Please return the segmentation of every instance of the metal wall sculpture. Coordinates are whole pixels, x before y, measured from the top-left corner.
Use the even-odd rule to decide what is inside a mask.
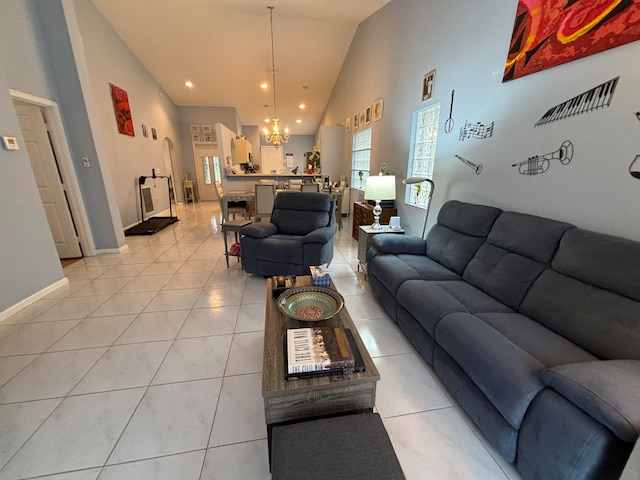
[[[601,108],[610,106],[619,78],[617,77],[578,95],[550,109],[536,122],[534,126],[540,126],[545,124],[589,112]]]
[[[570,163],[573,156],[573,145],[571,141],[567,140],[562,143],[560,148],[553,152],[542,155],[537,155],[530,157],[525,161],[518,163],[512,164],[512,167],[518,167],[520,175],[526,175],[531,176],[545,173],[550,167],[551,160],[558,160],[562,165],[566,165]]]
[[[483,165],[482,163],[478,164],[473,163],[467,159],[459,155],[455,155],[455,157],[470,167],[475,171],[476,175],[480,175],[483,169]]]
[[[495,121],[490,124],[486,125],[478,121],[476,124],[471,124],[467,121],[465,121],[465,124],[460,130],[459,140],[462,141],[469,138],[483,139],[490,138],[493,134]]]

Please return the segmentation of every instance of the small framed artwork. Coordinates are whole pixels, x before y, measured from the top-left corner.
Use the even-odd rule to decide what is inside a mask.
[[[146,125],[144,124],[141,125],[143,135],[144,137],[148,137],[148,129]]]
[[[347,133],[351,131],[351,117],[347,117],[345,121],[345,130]]]
[[[202,132],[205,133],[211,133],[212,129],[211,125],[207,125],[203,124],[202,127]]]
[[[431,99],[433,95],[434,85],[435,87],[435,77],[436,71],[435,69],[425,75],[423,80],[422,93],[422,101],[424,102]]]
[[[383,99],[377,99],[373,106],[373,119],[374,121],[378,121],[382,119],[383,109]]]
[[[195,142],[199,142],[200,140],[200,134],[198,133],[192,133],[192,141]]]
[[[212,137],[210,132],[205,132],[206,133],[203,133],[205,143],[206,142],[212,142]]]
[[[153,140],[157,140],[157,132],[155,128],[152,128],[151,131]]]
[[[368,105],[365,110],[365,117],[364,124],[368,126],[369,125],[371,124],[372,116],[372,105]]]
[[[192,124],[191,123],[190,128],[191,133],[198,133],[200,130],[200,125],[196,124]]]
[[[362,127],[366,126],[365,125],[365,112],[361,112],[359,115],[359,125]]]
[[[357,112],[353,117],[353,131],[354,131],[358,130],[359,126],[359,115]]]

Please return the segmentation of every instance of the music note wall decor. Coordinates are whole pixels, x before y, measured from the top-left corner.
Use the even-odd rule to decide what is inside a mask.
[[[539,126],[556,121],[585,113],[601,108],[610,106],[617,84],[619,77],[615,78],[595,87],[551,108],[536,122],[534,126]]]
[[[533,156],[522,162],[510,165],[513,167],[519,167],[519,173],[522,175],[526,175],[531,176],[545,173],[549,168],[550,164],[550,160],[558,160],[562,165],[566,165],[571,162],[573,155],[573,145],[571,141],[565,140],[557,151],[546,154]]]
[[[475,170],[476,175],[480,175],[483,169],[483,165],[482,163],[478,164],[473,163],[467,159],[461,156],[456,154],[455,157],[470,167]]]
[[[465,119],[465,124],[460,130],[459,140],[462,141],[469,138],[483,139],[490,138],[493,134],[495,121],[490,124],[486,125],[478,121],[476,124],[471,124]]]

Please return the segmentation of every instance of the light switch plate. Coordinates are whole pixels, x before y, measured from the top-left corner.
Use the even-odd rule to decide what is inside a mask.
[[[19,150],[19,146],[16,137],[3,136],[2,139],[3,145],[6,150]]]

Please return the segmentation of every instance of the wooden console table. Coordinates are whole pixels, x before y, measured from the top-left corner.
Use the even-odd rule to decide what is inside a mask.
[[[352,237],[357,241],[359,237],[360,226],[368,226],[372,225],[374,221],[373,206],[366,203],[354,202],[354,207],[352,231]],[[389,224],[390,217],[397,215],[397,208],[383,208],[383,209],[380,219],[380,224]]]

